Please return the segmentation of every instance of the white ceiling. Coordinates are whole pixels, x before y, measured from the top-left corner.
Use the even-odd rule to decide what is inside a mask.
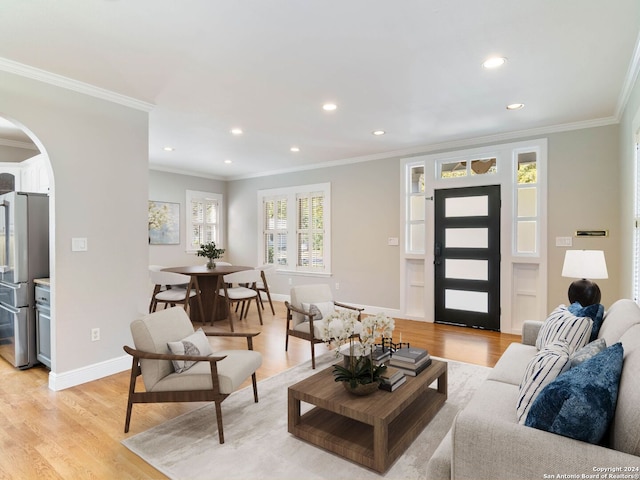
[[[618,121],[630,81],[635,78],[638,61],[636,47],[640,25],[640,1],[631,0],[199,0],[2,0],[0,7],[0,57],[86,83],[155,105],[150,114],[150,167],[223,178],[238,178],[354,159],[379,158],[392,152],[408,153],[485,136],[525,131],[539,132],[550,127],[605,124]],[[506,56],[507,63],[498,70],[483,70],[481,63],[491,55]],[[325,113],[320,107],[329,100],[339,105],[334,113]],[[507,111],[505,105],[518,101],[526,105],[519,111]],[[240,126],[246,133],[235,137],[229,131]],[[370,134],[376,128],[388,132],[383,137]],[[288,151],[293,144],[300,147],[298,154]],[[173,152],[162,151],[165,146],[175,147]]]

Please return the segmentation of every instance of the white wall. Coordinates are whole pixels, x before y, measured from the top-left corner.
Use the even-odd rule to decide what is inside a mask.
[[[288,278],[295,284],[319,282],[327,283],[333,288],[335,299],[356,304],[392,309],[400,309],[399,262],[399,247],[387,247],[387,237],[400,237],[400,158],[389,159],[273,176],[232,181],[228,187],[228,232],[230,252],[233,263],[252,265],[258,263],[256,195],[258,190],[331,181],[332,201],[332,267],[334,275],[330,278],[274,275],[269,288],[276,294],[289,295]],[[619,179],[618,124],[546,135],[548,142],[548,229],[547,233],[548,259],[548,283],[547,302],[549,311],[559,304],[567,302],[567,290],[571,280],[560,276],[565,249],[554,246],[556,236],[573,236],[578,229],[608,229],[611,236],[601,239],[573,238],[573,249],[605,249],[610,279],[598,281],[603,293],[603,304],[608,305],[621,295],[620,248],[621,234],[619,225],[620,197],[616,195]],[[514,142],[529,139],[523,137],[508,140]],[[335,282],[340,282],[340,291],[335,291]],[[463,148],[472,148],[479,145],[468,145]]]
[[[148,255],[147,223],[148,175],[148,113],[4,72],[0,72],[0,114],[26,128],[41,150],[48,155],[52,168],[52,228],[51,238],[52,318],[54,333],[52,374],[49,383],[58,387],[87,380],[87,376],[77,370],[90,365],[96,375],[107,374],[120,367],[128,368],[121,346],[130,342],[129,323],[147,308],[146,291]],[[88,252],[71,252],[72,237],[87,237]],[[101,341],[90,342],[90,329],[101,328]]]
[[[283,295],[289,295],[289,277],[293,284],[327,283],[331,286],[335,298],[341,301],[387,308],[399,308],[399,247],[387,246],[387,237],[399,237],[400,220],[399,175],[399,159],[374,161],[273,176],[228,182],[228,244],[232,263],[258,265],[257,190],[327,182],[331,182],[332,228],[332,278],[326,278],[279,274],[274,274],[269,281],[270,290]],[[339,292],[335,290],[336,282],[340,284]]]
[[[180,245],[149,245],[149,264],[168,266],[194,265],[206,263],[206,259],[186,252],[185,224],[188,220],[185,203],[187,190],[201,191],[222,194],[226,203],[226,182],[209,178],[175,174],[153,170],[149,171],[149,200],[176,203],[180,203]],[[226,222],[226,212],[223,211],[223,222]]]

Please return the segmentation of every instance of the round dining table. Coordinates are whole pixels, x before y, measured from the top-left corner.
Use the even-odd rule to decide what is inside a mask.
[[[224,275],[240,271],[248,270],[252,270],[253,267],[234,265],[218,265],[213,268],[209,268],[205,265],[194,265],[190,266],[170,267],[161,269],[164,271],[188,275],[191,277],[191,284],[196,292],[195,300],[200,313],[199,318],[201,323],[205,324],[208,318],[212,326],[214,321],[226,319],[230,313],[227,308],[224,298],[218,295],[218,291],[222,288],[222,279]],[[192,300],[191,305],[190,312],[194,311]],[[193,313],[190,313],[193,321]]]

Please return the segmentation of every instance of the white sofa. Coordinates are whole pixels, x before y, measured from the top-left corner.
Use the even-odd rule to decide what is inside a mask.
[[[428,464],[426,475],[429,480],[472,479],[495,479],[622,478],[640,478],[640,308],[631,300],[623,299],[614,303],[606,313],[598,337],[605,339],[607,347],[621,341],[624,349],[624,360],[615,415],[606,439],[609,447],[599,446],[518,424],[516,410],[519,388],[526,366],[537,351],[535,343],[542,322],[526,321],[523,331],[522,343],[513,343],[506,350],[487,379],[475,394],[469,404],[457,415],[449,432],[437,449]]]

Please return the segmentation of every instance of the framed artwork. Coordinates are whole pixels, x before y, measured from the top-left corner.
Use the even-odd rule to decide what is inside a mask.
[[[179,203],[174,203],[155,201],[149,201],[148,212],[149,245],[175,245],[180,243]]]

